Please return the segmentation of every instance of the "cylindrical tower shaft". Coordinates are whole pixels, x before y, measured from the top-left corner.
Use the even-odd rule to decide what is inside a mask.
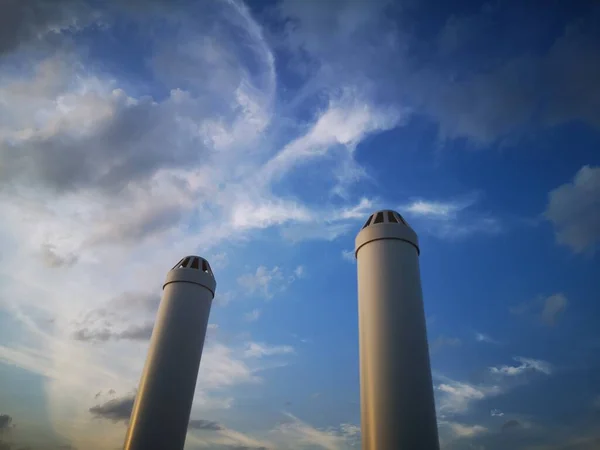
[[[124,450],[161,450],[166,449],[181,450],[184,446],[212,300],[215,292],[216,283],[208,262],[201,257],[192,256],[182,259],[168,274],[163,289],[163,293],[150,343],[148,354],[136,397],[124,446]]]
[[[439,445],[435,408],[419,268],[419,248],[416,234],[398,213],[391,211],[381,211],[372,215],[356,238],[356,250],[358,278],[359,330],[362,450],[439,450]]]

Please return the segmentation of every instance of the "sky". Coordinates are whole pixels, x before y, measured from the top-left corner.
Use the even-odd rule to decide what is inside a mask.
[[[383,207],[399,211],[419,235],[421,273],[441,448],[445,450],[590,450],[600,446],[600,158],[600,7],[593,1],[470,1],[162,0],[3,0],[0,24],[0,450],[121,449],[167,271],[185,255],[198,254],[209,260],[217,281],[185,449],[360,449],[358,326],[354,237],[370,214]]]

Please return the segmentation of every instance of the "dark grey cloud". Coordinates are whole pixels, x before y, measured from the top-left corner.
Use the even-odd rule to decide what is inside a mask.
[[[106,328],[95,329],[86,327],[76,330],[73,334],[73,338],[80,341],[101,342],[105,342],[111,340],[131,340],[146,341],[150,339],[153,330],[154,322],[148,322],[140,325],[136,324],[130,325],[126,328],[122,330],[117,330]]]
[[[564,184],[552,190],[548,196],[548,204],[543,215],[553,224],[557,242],[568,247],[574,252],[578,253],[587,252],[594,252],[600,242],[600,166],[591,166],[585,165],[575,175],[572,181]]]
[[[502,426],[500,430],[504,432],[509,431],[513,429],[521,427],[521,423],[517,420],[514,419],[506,421]]]
[[[171,204],[157,202],[149,205],[141,211],[123,211],[123,215],[116,217],[95,233],[88,243],[91,244],[111,244],[109,243],[126,244],[133,243],[148,237],[168,230],[179,222],[183,218],[185,207],[181,204],[176,202]],[[135,200],[131,203],[135,204]]]
[[[146,180],[160,168],[176,167],[195,162],[202,153],[203,143],[198,141],[193,148],[183,145],[177,136],[177,126],[168,108],[159,106],[150,98],[143,98],[131,104],[123,91],[116,91],[107,99],[103,99],[92,93],[81,95],[77,102],[82,114],[91,114],[92,109],[103,109],[111,112],[105,117],[90,116],[93,125],[86,132],[76,133],[66,124],[50,133],[41,133],[16,142],[0,141],[0,178],[4,184],[16,181],[27,181],[32,184],[47,187],[59,193],[76,191],[80,189],[97,189],[109,194],[126,194],[124,190],[130,182],[140,182]]]
[[[74,253],[70,253],[63,255],[58,254],[55,247],[50,244],[44,244],[41,248],[41,256],[42,260],[47,267],[54,268],[69,267],[75,264],[78,260],[78,256]]]
[[[63,30],[77,28],[92,20],[95,14],[86,2],[79,0],[55,0],[51,1],[43,0],[3,0],[1,5],[0,24],[0,55],[14,50],[22,44],[32,41],[36,41],[41,44],[49,37]]]
[[[166,170],[201,166],[210,163],[212,154],[207,150],[212,133],[199,125],[214,116],[216,111],[207,106],[210,100],[225,108],[230,116],[237,117],[238,112],[224,96],[226,91],[233,98],[244,77],[218,95],[211,91],[201,96],[195,92],[192,96],[175,88],[168,97],[140,97],[132,98],[118,87],[127,86],[128,79],[114,80],[112,76],[96,69],[103,66],[102,62],[90,64],[77,49],[53,52],[43,62],[28,57],[27,73],[17,75],[4,74],[0,95],[6,101],[0,104],[0,121],[4,126],[0,133],[0,190],[9,190],[25,186],[56,194],[78,193],[92,197],[89,201],[102,205],[102,212],[92,225],[84,246],[109,243],[128,244],[170,229],[182,220],[192,207],[192,198],[196,196],[186,182],[174,175],[166,176]],[[172,8],[181,16],[183,9],[165,1],[138,2],[119,2],[112,0],[100,4],[104,9],[102,20],[126,12],[135,21],[144,17],[158,17],[158,12]],[[17,1],[9,7],[16,9],[70,10],[69,15],[78,24],[84,24],[76,10],[79,1],[56,0],[50,8],[45,0]],[[49,266],[56,267],[73,264],[74,255],[60,255],[49,248],[44,248],[42,257]],[[157,43],[163,42],[144,26],[144,39]],[[206,58],[196,57],[194,78],[198,80],[198,67],[204,67]],[[146,194],[156,189],[162,192],[171,191],[162,198]],[[202,84],[223,78],[209,73]],[[152,53],[173,55],[172,48],[180,48],[179,43],[169,46],[169,51]],[[160,172],[162,185],[157,189],[156,175]],[[45,111],[41,123],[36,123],[40,111]],[[181,87],[175,78],[168,86]],[[202,42],[200,34],[194,42]],[[106,32],[108,37],[112,31],[107,27]],[[175,61],[164,67],[174,67]],[[246,74],[242,66],[238,73]]]
[[[133,325],[127,329],[119,333],[118,336],[119,339],[140,340],[149,340],[152,334],[154,322],[150,322],[142,325]]]
[[[486,144],[500,137],[522,133],[528,127],[544,127],[580,119],[595,127],[600,126],[600,96],[594,80],[600,75],[600,63],[596,57],[600,43],[593,45],[580,43],[578,38],[564,37],[559,39],[548,53],[540,57],[524,56],[507,60],[493,69],[468,74],[458,79],[440,79],[440,74],[433,69],[415,75],[417,102],[423,110],[439,121],[442,137],[467,137],[479,144]]]
[[[146,313],[155,314],[159,306],[161,298],[160,294],[143,292],[125,292],[110,300],[105,310],[113,309],[111,310],[128,311],[137,311]]]
[[[367,2],[335,0],[324,2],[314,2],[298,0],[282,0],[274,9],[274,16],[281,20],[283,31],[270,37],[271,44],[277,49],[284,51],[289,62],[281,69],[292,72],[294,80],[301,79],[304,83],[300,89],[291,89],[292,95],[287,99],[289,108],[299,107],[307,100],[313,101],[316,94],[321,100],[342,87],[359,85],[361,93],[367,92],[379,101],[386,103],[398,93],[398,84],[392,81],[403,76],[402,65],[399,61],[404,51],[402,40],[404,36],[394,20],[394,14],[400,3],[388,0],[375,0]]]
[[[437,30],[419,31],[419,23],[432,21],[415,19],[414,10],[421,8],[420,14],[430,14],[431,5],[426,2],[416,7],[412,2],[331,2],[326,5],[298,0],[285,0],[279,8],[282,16],[289,19],[283,44],[301,61],[310,61],[304,65],[306,84],[298,95],[306,97],[325,82],[329,89],[347,83],[357,83],[378,100],[397,99],[438,122],[441,138],[466,137],[476,144],[484,145],[503,137],[522,135],[528,129],[578,120],[600,127],[600,93],[596,80],[600,78],[600,60],[597,56],[600,46],[600,8],[589,8],[585,16],[566,25],[553,42],[547,43],[549,33],[556,33],[556,15],[561,15],[560,6],[541,14],[538,8],[513,3],[487,2],[479,11],[449,15]],[[377,86],[368,82],[377,79]]]
[[[135,399],[135,395],[132,395],[110,400],[105,403],[92,407],[88,410],[96,417],[110,420],[114,422],[127,422],[131,415]]]
[[[91,407],[89,410],[95,417],[110,420],[115,423],[120,422],[128,422],[131,416],[135,400],[135,395],[130,395],[128,396],[112,399],[102,404]],[[216,431],[223,430],[225,427],[214,421],[199,419],[191,419],[187,428],[195,430]]]
[[[554,326],[564,314],[569,303],[568,299],[564,293],[556,293],[549,296],[545,296],[541,295],[529,301],[526,301],[509,308],[509,312],[516,316],[521,316],[530,318],[534,318],[547,326]]]
[[[95,3],[84,0],[2,0],[2,13],[0,17],[0,56],[15,50],[21,46],[29,44],[35,47],[55,46],[65,42],[59,38],[66,31],[79,31],[94,24],[105,27],[111,24],[111,15],[115,13],[125,13],[133,17],[140,18],[157,16],[164,17],[183,4],[181,0],[130,0],[123,2],[116,0],[110,0],[99,3]]]
[[[8,97],[6,112],[0,105],[0,123],[4,115],[15,122],[14,104],[34,110],[19,115],[23,122],[9,128],[28,131],[0,137],[0,189],[17,184],[48,189],[60,194],[75,192],[98,193],[114,198],[136,200],[132,192],[149,191],[156,187],[153,177],[170,169],[197,167],[209,163],[212,155],[208,148],[223,121],[225,128],[240,115],[240,108],[234,105],[243,86],[253,90],[251,101],[265,87],[256,81],[264,76],[263,64],[253,60],[268,54],[248,36],[249,30],[233,3],[193,2],[154,0],[116,1],[94,3],[103,7],[105,20],[126,12],[138,26],[143,18],[160,16],[154,27],[165,26],[164,12],[174,11],[178,26],[168,27],[168,32],[159,33],[151,27],[140,26],[144,41],[154,46],[148,55],[160,59],[159,67],[150,68],[160,79],[159,69],[174,72],[174,76],[161,80],[155,96],[130,98],[120,87],[129,83],[128,79],[113,80],[111,74],[89,72],[103,66],[102,61],[93,64],[72,55],[61,74],[47,71],[32,78],[21,76],[16,80],[2,79],[6,92],[12,92],[15,84],[21,87],[19,98]],[[97,241],[129,241],[166,229],[179,222],[186,210],[176,199],[190,199],[192,194],[185,182],[179,182],[177,193],[165,204],[160,201],[152,202],[144,212],[134,208],[130,218],[126,207],[115,219],[105,221],[115,225],[97,237]],[[32,123],[30,118],[42,108],[52,117],[48,128]],[[55,108],[58,99],[64,100],[66,109],[77,112],[77,119]],[[186,72],[195,83],[190,95],[176,88],[185,88]],[[56,2],[72,9],[78,1],[60,0]],[[31,106],[41,99],[45,100],[48,109]],[[205,121],[217,117],[218,121],[202,126]],[[220,50],[226,55],[215,59],[214,54]],[[220,30],[225,36],[207,35]],[[33,4],[49,3],[42,0],[31,0]],[[259,70],[248,70],[248,65],[259,66]],[[230,39],[239,33],[243,39]],[[61,59],[61,53],[48,59]],[[187,71],[181,70],[180,65],[189,66]],[[106,33],[109,38],[112,32],[108,26]],[[47,78],[60,80],[53,84]],[[210,8],[210,20],[205,16]],[[55,109],[62,113],[50,114]],[[212,63],[219,65],[213,71]]]
[[[556,16],[561,14],[561,5],[555,5],[542,13],[524,2],[520,5],[497,2],[485,4],[479,12],[450,16],[438,34],[437,46],[433,47],[424,68],[411,73],[411,86],[416,94],[414,98],[423,110],[439,121],[441,133],[446,137],[468,137],[477,143],[486,144],[500,137],[522,133],[526,128],[550,126],[579,119],[595,127],[600,126],[600,92],[595,81],[600,75],[600,61],[596,56],[600,48],[600,8],[589,7],[586,15],[566,24],[550,44],[544,40],[556,32]]]
[[[4,414],[0,414],[0,431],[10,428],[12,422],[12,418],[10,415]]]
[[[88,311],[83,317],[74,324],[73,338],[80,341],[105,342],[111,340],[148,340],[152,334],[153,323],[161,298],[159,294],[142,292],[125,292],[108,301],[104,306]],[[131,317],[141,318],[146,317],[146,321],[131,323]]]
[[[225,428],[218,423],[213,421],[200,419],[190,419],[188,427],[189,429],[200,430],[206,430],[215,431],[222,430]]]

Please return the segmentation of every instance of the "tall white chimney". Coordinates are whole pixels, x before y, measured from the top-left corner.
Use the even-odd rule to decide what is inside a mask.
[[[384,210],[371,215],[357,236],[355,242],[355,255],[357,259],[358,285],[360,372],[362,450],[439,450],[439,443],[435,408],[419,267],[419,245],[416,233],[396,211]]]
[[[205,339],[211,305],[215,292],[216,282],[209,264],[205,259],[197,256],[189,256],[184,258],[169,271],[163,287],[163,293],[151,339],[147,357],[129,424],[124,447],[125,450],[182,450],[184,446],[195,388]]]

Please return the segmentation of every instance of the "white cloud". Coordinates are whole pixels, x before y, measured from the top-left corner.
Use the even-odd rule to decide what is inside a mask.
[[[267,179],[278,179],[293,167],[298,165],[323,156],[337,146],[345,146],[349,152],[353,152],[357,144],[366,136],[376,131],[386,130],[395,127],[400,121],[402,117],[401,113],[393,109],[382,110],[374,107],[360,98],[360,94],[356,89],[345,90],[338,96],[330,100],[329,104],[325,111],[321,114],[312,128],[307,134],[293,141],[264,166],[261,176]]]
[[[435,387],[439,414],[444,419],[449,416],[457,414],[462,414],[468,411],[474,403],[506,393],[518,386],[528,383],[532,379],[524,375],[531,374],[550,375],[553,371],[552,365],[544,361],[529,358],[515,357],[514,359],[521,364],[514,366],[505,365],[489,367],[489,373],[493,376],[485,382],[478,384],[457,381],[435,373],[433,377],[441,381]],[[500,411],[492,410],[491,415],[501,415]]]
[[[226,387],[247,383],[254,383],[260,381],[260,378],[255,375],[255,368],[248,366],[241,356],[236,355],[235,349],[219,343],[214,343],[203,351],[202,363],[200,367],[199,376],[199,380],[202,380],[201,386],[203,390],[219,389]]]
[[[468,202],[441,202],[437,201],[415,200],[404,208],[410,214],[417,216],[428,216],[446,219],[454,216],[459,212],[472,205],[474,201]]]
[[[442,413],[458,413],[466,411],[472,402],[500,394],[502,390],[499,385],[484,386],[486,385],[478,386],[452,380],[449,380],[436,386],[436,390],[440,392],[439,411]]]
[[[499,342],[488,335],[484,333],[476,332],[475,334],[475,338],[477,342],[481,342],[493,344],[499,344]]]
[[[186,448],[189,447],[193,449],[215,448],[234,449],[264,449],[273,450],[276,448],[273,443],[267,440],[254,437],[248,434],[221,425],[221,429],[209,432],[194,430],[189,430],[186,439]]]
[[[282,273],[280,268],[276,266],[271,269],[264,266],[259,266],[254,274],[246,274],[239,277],[237,281],[240,286],[249,294],[253,294],[258,291],[266,298],[273,298],[273,288],[278,292],[287,289],[287,283],[285,278]]]
[[[352,250],[343,250],[342,253],[342,258],[347,261],[352,262],[354,263],[356,259],[355,256],[354,251]]]
[[[244,355],[249,358],[261,358],[265,356],[271,356],[280,355],[293,354],[295,351],[293,347],[288,345],[282,345],[270,346],[263,343],[251,342],[246,344],[246,348],[244,352]]]
[[[231,223],[234,229],[242,231],[246,230],[267,228],[276,225],[282,225],[291,222],[312,222],[315,220],[313,211],[295,202],[278,199],[279,200],[271,200],[262,204],[257,204],[251,200],[236,204],[232,207],[231,218]]]
[[[576,173],[572,182],[566,183],[552,190],[548,195],[548,204],[544,213],[545,217],[553,224],[557,242],[567,246],[574,252],[579,253],[587,251],[593,252],[600,240],[600,167],[585,165]]]
[[[280,294],[287,290],[290,285],[298,279],[303,278],[304,274],[304,270],[303,266],[299,266],[290,274],[286,276],[281,268],[275,266],[270,269],[261,265],[256,269],[255,273],[248,273],[240,276],[237,280],[238,285],[244,290],[243,295],[252,295],[258,293],[266,299],[271,299],[276,295]]]
[[[534,372],[538,372],[549,376],[552,372],[552,367],[549,362],[528,358],[516,357],[513,359],[521,364],[517,366],[509,366],[505,365],[496,367],[489,367],[490,373],[506,376],[519,376],[526,373]]]
[[[307,275],[306,274],[305,267],[301,265],[298,265],[294,271],[294,274],[295,278],[302,278]]]
[[[257,448],[290,450],[299,449],[306,449],[345,450],[351,448],[358,448],[360,444],[360,427],[353,424],[343,423],[335,427],[317,428],[301,420],[297,417],[289,413],[283,413],[284,419],[281,423],[265,433],[255,433],[251,435],[245,434],[227,427],[210,433],[203,433],[189,432],[186,444],[199,445],[199,448],[211,447],[216,446],[220,448],[252,449]]]
[[[440,426],[447,427],[450,429],[454,437],[458,438],[473,437],[485,433],[489,431],[487,428],[480,425],[468,425],[456,422],[444,421],[443,420],[438,422]]]
[[[234,292],[230,291],[226,291],[222,293],[218,291],[215,294],[214,302],[218,305],[221,306],[226,306],[233,300],[236,295]]]
[[[219,252],[221,253],[215,253],[206,258],[213,269],[213,270],[217,269],[224,269],[227,265],[228,261],[228,257],[227,253],[223,252]]]
[[[565,295],[561,293],[557,293],[546,298],[544,304],[541,315],[541,318],[544,324],[551,326],[555,324],[558,318],[564,311],[568,305],[568,301]]]
[[[261,311],[258,309],[253,309],[253,310],[249,312],[244,315],[244,319],[249,322],[253,322],[258,320],[261,315]]]
[[[356,445],[360,431],[358,427],[350,424],[342,424],[338,429],[318,429],[301,420],[297,417],[289,413],[285,413],[288,420],[271,431],[270,434],[277,443],[281,442],[283,448],[320,448],[328,450],[341,450],[346,448],[350,445]]]
[[[493,409],[490,411],[490,415],[493,417],[500,417],[504,416],[504,412],[498,409]]]

